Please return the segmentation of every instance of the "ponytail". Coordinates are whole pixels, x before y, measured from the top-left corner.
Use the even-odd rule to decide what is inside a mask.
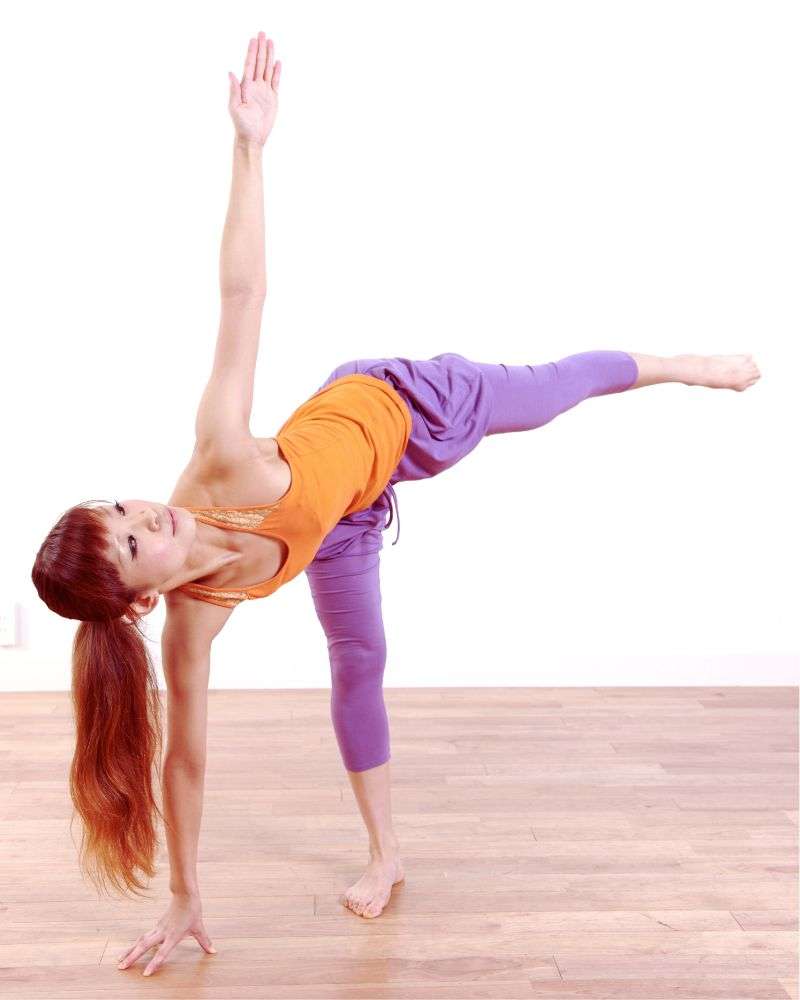
[[[147,649],[137,627],[121,618],[102,622],[89,621],[79,624],[74,640],[72,658],[72,698],[77,742],[69,774],[70,795],[83,824],[79,863],[99,891],[111,887],[123,893],[146,889],[136,871],[151,879],[155,874],[155,860],[158,844],[156,817],[163,816],[153,793],[153,778],[159,779],[162,745],[161,707],[155,671]]]
[[[161,704],[155,671],[136,617],[130,607],[136,596],[122,581],[116,566],[108,557],[109,539],[102,515],[86,502],[68,510],[51,530],[37,554],[31,577],[43,602],[60,615],[80,621],[73,640],[71,692],[75,726],[76,746],[69,773],[69,790],[75,810],[83,825],[78,864],[100,894],[112,890],[137,895],[147,887],[141,876],[153,877],[158,846],[157,819],[164,819],[153,790],[161,770],[162,740]]]

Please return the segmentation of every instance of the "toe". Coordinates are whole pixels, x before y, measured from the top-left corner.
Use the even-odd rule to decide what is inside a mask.
[[[346,904],[353,912],[358,913],[363,905],[361,899],[354,894],[349,894],[345,896]]]
[[[391,896],[391,892],[386,892],[377,897],[373,900],[370,908],[371,916],[376,916],[380,915],[388,903]]]

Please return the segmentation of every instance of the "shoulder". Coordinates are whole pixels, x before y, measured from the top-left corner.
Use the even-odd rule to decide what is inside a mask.
[[[247,428],[236,431],[222,431],[212,436],[196,439],[194,448],[188,468],[200,479],[212,479],[253,460],[262,457],[262,451],[257,440]]]
[[[164,594],[167,614],[163,633],[164,641],[177,644],[185,653],[196,653],[200,655],[208,652],[212,643],[230,617],[234,609],[221,606],[194,598],[179,590],[172,590]]]
[[[197,441],[189,461],[179,476],[168,502],[177,506],[213,506],[219,503],[237,502],[217,500],[230,491],[231,484],[243,472],[251,471],[255,462],[259,463],[265,458],[264,446],[247,431],[240,435],[221,436],[213,440]]]

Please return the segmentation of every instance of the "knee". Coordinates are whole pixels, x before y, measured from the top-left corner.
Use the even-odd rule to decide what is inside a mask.
[[[345,694],[373,685],[381,687],[386,660],[387,648],[383,633],[354,640],[341,640],[332,644],[330,648],[330,657],[332,684],[334,691],[338,694]]]

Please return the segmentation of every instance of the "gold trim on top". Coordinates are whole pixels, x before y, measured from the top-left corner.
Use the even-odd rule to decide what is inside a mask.
[[[225,510],[201,508],[193,508],[191,512],[201,514],[210,519],[223,523],[235,525],[239,527],[258,528],[274,507],[257,509],[253,508],[240,508],[233,510]]]
[[[234,591],[218,590],[203,585],[190,583],[179,589],[185,589],[190,593],[197,595],[203,595],[212,596],[217,600],[224,603],[227,606],[234,606],[239,603],[249,599],[249,595],[244,591]]]

